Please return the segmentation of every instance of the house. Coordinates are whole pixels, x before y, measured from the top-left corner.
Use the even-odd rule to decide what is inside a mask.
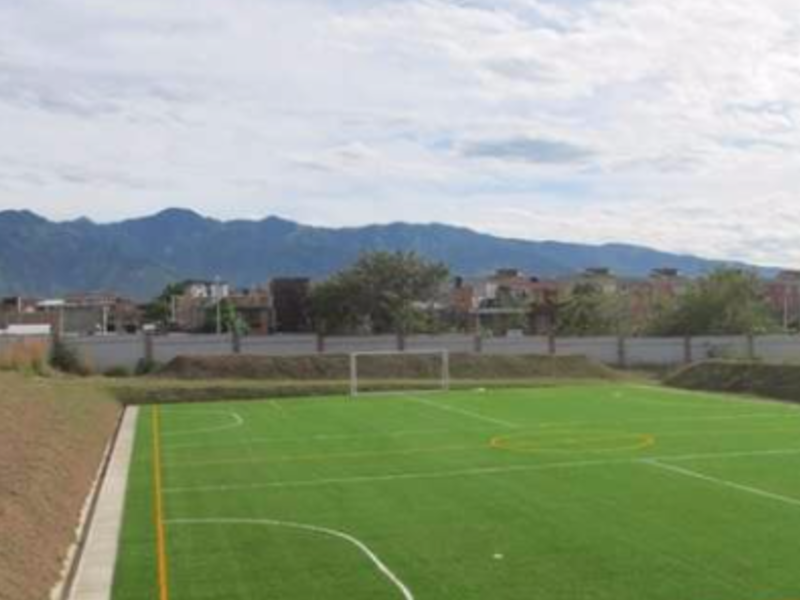
[[[227,300],[232,304],[238,315],[246,324],[250,334],[265,335],[269,333],[274,324],[274,310],[271,293],[268,287],[259,287],[252,289],[247,289],[237,293],[232,293]]]
[[[42,300],[33,298],[11,297],[0,300],[0,328],[7,328],[12,325],[31,325],[46,326],[52,330],[60,333],[71,334],[133,333],[141,327],[141,312],[137,304],[110,292],[70,293],[63,298],[47,299]]]
[[[222,301],[230,298],[232,291],[230,284],[218,279],[212,280],[188,280],[181,283],[182,293],[172,296],[170,300],[170,328],[180,331],[189,332],[198,332],[203,331],[211,327],[209,313]]]
[[[560,287],[555,281],[545,281],[533,276],[526,275],[518,269],[510,268],[501,268],[489,277],[470,280],[456,277],[449,299],[451,311],[457,323],[461,324],[465,322],[464,315],[469,315],[470,329],[479,330],[487,328],[501,334],[511,330],[521,329],[533,333],[547,333],[553,328]]]
[[[0,329],[7,329],[11,326],[16,325],[23,325],[44,326],[53,327],[55,324],[55,318],[51,315],[44,314],[38,309],[39,299],[19,296],[13,296],[0,299]]]
[[[192,299],[217,301],[231,295],[231,287],[229,283],[217,279],[213,281],[203,280],[189,280],[184,283],[184,296]]]
[[[779,317],[784,329],[797,329],[800,325],[800,271],[792,270],[786,270],[779,273],[775,278],[764,283],[764,290],[765,298],[772,309]]]

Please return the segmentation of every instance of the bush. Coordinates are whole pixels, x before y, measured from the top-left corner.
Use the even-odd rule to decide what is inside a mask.
[[[139,376],[151,374],[158,372],[161,368],[159,364],[155,361],[150,359],[143,358],[138,361],[134,371],[135,375]]]
[[[57,339],[53,341],[50,353],[50,365],[57,370],[64,373],[82,376],[87,376],[91,374],[91,370],[82,359],[77,350],[71,347],[62,340]]]
[[[105,371],[104,376],[112,378],[123,378],[130,377],[131,373],[129,369],[125,367],[121,366],[118,366],[109,368]]]

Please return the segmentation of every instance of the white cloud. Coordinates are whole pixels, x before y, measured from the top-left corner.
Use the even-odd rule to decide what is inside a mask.
[[[795,190],[800,188],[800,14],[789,0],[293,0],[144,0],[119,4],[100,0],[0,2],[0,208],[27,207],[58,218],[87,214],[105,221],[181,204],[224,218],[275,212],[320,224],[345,225],[377,220],[450,221],[521,237],[638,242],[673,250],[787,265],[800,261],[800,238],[793,237]]]

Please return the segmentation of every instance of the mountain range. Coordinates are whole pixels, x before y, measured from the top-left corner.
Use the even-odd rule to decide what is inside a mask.
[[[727,263],[624,244],[590,245],[545,241],[506,239],[444,224],[394,224],[335,229],[308,226],[276,217],[253,221],[244,220],[220,221],[183,209],[169,209],[150,216],[101,225],[86,219],[54,222],[29,211],[0,211],[0,295],[54,296],[70,291],[112,290],[139,300],[155,296],[167,283],[186,278],[210,279],[218,276],[238,286],[254,286],[276,276],[305,276],[320,279],[351,263],[365,250],[412,250],[427,258],[444,261],[455,275],[474,276],[488,274],[498,268],[516,268],[541,277],[567,276],[591,267],[607,267],[620,276],[646,276],[653,268],[672,267],[687,275],[699,275]]]

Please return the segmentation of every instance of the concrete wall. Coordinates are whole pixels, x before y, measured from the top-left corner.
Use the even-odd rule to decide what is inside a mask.
[[[65,338],[65,341],[77,349],[82,358],[94,371],[102,372],[115,367],[124,367],[133,369],[144,356],[145,348],[144,336],[93,336],[78,338]]]
[[[419,350],[446,349],[453,353],[476,353],[509,355],[548,354],[554,350],[557,355],[582,355],[610,365],[644,366],[676,366],[686,362],[717,358],[746,358],[750,356],[776,362],[800,361],[800,336],[763,336],[750,339],[745,336],[698,337],[690,339],[674,338],[631,338],[623,340],[613,337],[561,338],[550,340],[545,337],[476,338],[470,335],[410,336],[401,342],[396,335],[372,336],[329,337],[322,340],[315,335],[274,335],[245,337],[240,340],[238,350],[244,354],[271,356],[294,356],[322,353],[343,354],[355,352],[397,350],[404,344],[408,351]],[[134,367],[145,355],[148,345],[144,336],[107,336],[70,337],[65,340],[74,346],[98,372],[115,366]],[[161,364],[181,355],[223,355],[235,353],[236,346],[231,335],[171,335],[151,337],[152,358]],[[10,341],[0,336],[0,348],[10,345]]]

